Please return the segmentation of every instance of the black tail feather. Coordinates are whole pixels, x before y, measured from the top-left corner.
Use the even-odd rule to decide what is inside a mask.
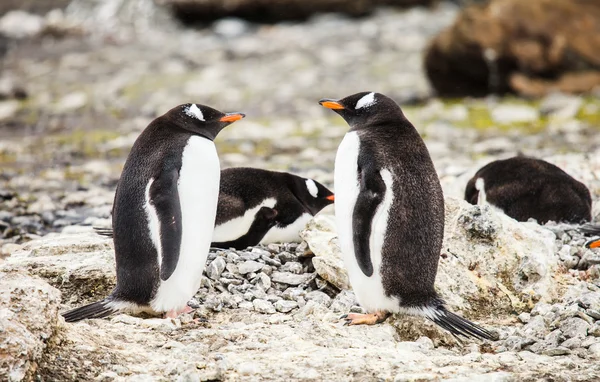
[[[89,318],[101,318],[106,317],[116,312],[116,309],[112,308],[108,305],[109,301],[105,299],[101,301],[95,302],[78,308],[62,313],[62,315],[65,319],[66,322],[74,322]]]
[[[594,235],[600,235],[600,224],[597,224],[587,223],[582,225],[579,229],[579,231],[589,236]]]
[[[476,324],[460,316],[449,311],[443,306],[443,305],[439,305],[435,307],[430,307],[427,309],[431,309],[430,313],[426,311],[425,316],[434,323],[456,336],[462,336],[467,338],[472,337],[490,340],[495,340],[497,337],[487,330]]]
[[[113,236],[113,230],[112,228],[100,227],[94,227],[94,231],[99,235],[108,237],[112,238]]]

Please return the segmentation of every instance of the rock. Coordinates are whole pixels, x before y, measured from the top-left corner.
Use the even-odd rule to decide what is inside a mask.
[[[258,313],[272,314],[276,312],[276,310],[272,303],[269,302],[265,300],[259,299],[254,299],[252,303],[253,303],[254,308]]]
[[[9,119],[14,117],[17,112],[19,109],[19,102],[14,100],[8,100],[6,101],[0,101],[0,121]]]
[[[85,93],[81,92],[75,92],[67,95],[60,99],[54,108],[57,113],[64,113],[75,110],[79,109],[86,105],[88,101],[88,97]]]
[[[340,248],[338,242],[335,225],[335,217],[331,215],[318,214],[308,223],[306,229],[300,232],[301,237],[308,245],[315,256],[312,260],[316,272],[324,279],[340,289],[350,289],[349,281],[347,271],[343,262]]]
[[[491,116],[492,120],[500,124],[507,124],[532,122],[539,119],[539,114],[537,110],[529,106],[504,104],[496,106],[491,112]]]
[[[271,2],[267,0],[258,0],[254,1],[244,0],[236,0],[225,3],[215,0],[159,0],[160,4],[168,5],[174,12],[176,17],[186,22],[214,20],[226,16],[231,16],[268,21],[305,18],[317,12],[341,12],[356,16],[365,14],[373,8],[374,2],[363,1],[325,0],[319,2],[292,0],[281,0],[277,2]]]
[[[583,99],[579,97],[560,93],[553,92],[549,94],[541,101],[539,109],[541,114],[563,119],[571,119],[575,117],[583,104]]]
[[[289,312],[294,309],[298,307],[298,304],[294,301],[282,300],[278,300],[275,304],[275,309],[280,312],[285,313]]]
[[[600,343],[596,343],[596,344],[591,345],[588,349],[591,355],[595,357],[600,359]]]
[[[313,291],[306,294],[305,299],[308,301],[313,301],[317,302],[326,306],[330,306],[332,299],[328,295],[320,291]]]
[[[2,355],[0,363],[0,373],[4,380],[12,381],[29,380],[33,379],[47,345],[56,333],[59,320],[58,310],[60,302],[60,292],[39,278],[27,275],[19,271],[13,272],[0,271],[0,351]]]
[[[114,287],[115,279],[115,271],[114,254],[111,241],[93,233],[80,233],[72,235],[50,234],[40,239],[31,241],[23,245],[21,249],[14,252],[1,266],[6,270],[25,270],[46,280],[61,291],[64,299],[75,305],[94,301],[106,297]]]
[[[308,281],[312,276],[311,274],[303,274],[299,275],[286,272],[272,272],[271,279],[273,282],[295,286],[302,284]]]
[[[595,27],[594,20],[600,19],[600,6],[597,2],[562,0],[540,0],[533,3],[516,0],[491,0],[485,6],[475,5],[466,7],[459,15],[452,26],[442,32],[431,41],[425,55],[425,68],[431,84],[440,96],[479,96],[490,93],[502,93],[510,91],[526,95],[542,96],[551,92],[577,93],[590,91],[600,84],[600,60],[594,52],[600,51],[600,32]],[[553,23],[558,19],[570,22]]]
[[[526,307],[521,301],[529,301],[533,298],[543,301],[548,301],[554,298],[556,285],[551,281],[558,261],[554,255],[556,248],[555,235],[534,223],[520,223],[488,206],[472,206],[465,202],[450,198],[446,198],[445,234],[435,287],[451,305],[463,308],[477,306],[479,310],[486,306],[487,314],[494,312],[525,311]],[[490,294],[498,297],[490,299]]]
[[[303,265],[298,262],[295,262],[291,261],[289,262],[288,262],[282,266],[281,265],[280,271],[284,272],[288,272],[296,274],[301,274],[303,269]]]
[[[226,266],[225,260],[220,256],[218,256],[209,264],[206,270],[207,277],[208,277],[213,280],[218,280],[220,277]]]
[[[239,37],[245,34],[250,30],[250,26],[246,21],[236,18],[225,18],[216,21],[212,27],[215,34],[221,37],[228,38],[234,38]]]
[[[0,18],[0,34],[3,34],[11,38],[20,39],[33,37],[40,33],[43,28],[44,22],[43,17],[18,10],[8,12]]]
[[[545,355],[552,356],[558,356],[570,354],[571,351],[567,348],[561,346],[559,347],[551,348],[543,351],[544,356]]]
[[[531,318],[531,317],[530,313],[524,312],[520,314],[519,313],[518,320],[525,324],[529,322]]]
[[[564,334],[567,338],[578,338],[582,339],[586,337],[588,333],[590,326],[587,322],[580,318],[574,317],[566,319],[560,326],[560,329]]]
[[[345,314],[349,312],[352,306],[357,305],[357,301],[353,292],[345,290],[343,290],[334,298],[330,306],[330,310],[337,313],[343,313]]]
[[[238,272],[243,275],[253,272],[256,272],[260,270],[264,267],[264,264],[256,262],[256,261],[249,260],[239,264],[238,267]]]

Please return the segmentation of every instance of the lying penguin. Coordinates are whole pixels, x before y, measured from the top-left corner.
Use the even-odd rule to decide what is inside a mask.
[[[299,233],[310,219],[322,209],[335,201],[333,193],[319,182],[288,173],[252,168],[241,167],[222,170],[217,214],[211,247],[244,249],[250,246],[279,242],[300,242]],[[109,228],[96,228],[96,232],[102,235],[111,236],[113,231]]]
[[[571,223],[578,224],[591,221],[592,200],[588,188],[558,167],[540,159],[522,156],[518,156],[507,159],[494,161],[484,166],[468,181],[465,191],[465,200],[474,205],[485,201],[500,209],[507,215],[519,221],[526,221],[531,218],[536,219],[540,225],[549,221]]]
[[[185,104],[176,107],[151,122],[136,140],[127,159],[117,186],[113,209],[114,240],[117,282],[114,290],[103,300],[77,308],[62,314],[68,323],[88,318],[102,318],[119,311],[161,313],[165,312],[168,318],[190,310],[187,303],[198,290],[208,254],[215,221],[219,189],[220,167],[218,155],[213,140],[224,127],[244,117],[241,113],[224,113],[206,106],[197,104]]]
[[[540,159],[523,156],[517,156],[507,159],[494,161],[481,168],[468,182],[465,191],[465,200],[472,204],[478,204],[489,203],[517,221],[526,221],[531,218],[536,219],[540,225],[550,221],[580,225],[579,231],[586,235],[600,235],[600,225],[590,223],[592,216],[592,202],[591,195],[587,187],[556,166]]]
[[[351,284],[359,303],[369,314],[348,314],[343,317],[349,325],[382,323],[392,313],[401,313],[425,317],[455,335],[493,339],[492,334],[476,324],[448,310],[434,287],[444,232],[444,200],[441,186],[427,148],[419,134],[393,100],[379,93],[363,92],[339,100],[323,99],[319,104],[338,113],[349,124],[350,129],[341,142],[336,155],[334,180],[336,192],[335,210],[340,245]]]

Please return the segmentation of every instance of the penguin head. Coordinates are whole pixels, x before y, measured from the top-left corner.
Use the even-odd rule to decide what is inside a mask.
[[[360,92],[341,99],[322,99],[318,102],[324,107],[331,109],[337,113],[353,128],[365,127],[382,122],[387,122],[391,120],[404,119],[403,113],[398,105],[390,98],[382,94],[373,92]]]
[[[295,195],[305,207],[313,216],[326,206],[334,202],[334,194],[328,189],[320,183],[312,179],[294,176],[294,180],[293,191]]]
[[[173,122],[178,126],[194,134],[202,136],[208,139],[213,140],[222,129],[232,123],[245,117],[245,114],[236,112],[234,113],[225,113],[205,105],[190,103],[186,103],[178,106],[170,110],[166,115]]]

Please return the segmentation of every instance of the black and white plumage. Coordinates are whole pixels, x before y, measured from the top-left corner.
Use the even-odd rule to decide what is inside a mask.
[[[135,142],[126,161],[117,187],[113,208],[113,220],[117,283],[115,288],[108,297],[101,301],[63,313],[67,322],[103,317],[118,311],[147,311],[153,313],[166,313],[171,318],[187,308],[187,302],[198,289],[208,253],[214,226],[219,188],[220,164],[213,141],[221,129],[245,115],[238,113],[226,114],[206,106],[195,104],[185,104],[176,107],[152,121]]]
[[[371,314],[367,315],[350,314],[345,316],[349,324],[371,324],[383,321],[389,313],[402,313],[423,316],[456,335],[471,336],[492,339],[491,333],[477,325],[447,310],[434,288],[444,229],[444,201],[441,187],[427,148],[416,130],[393,100],[379,93],[363,92],[338,100],[324,99],[320,101],[322,106],[332,109],[345,119],[351,128],[339,146],[335,162],[335,210],[340,244],[352,287],[360,304]]]
[[[465,200],[472,204],[476,204],[486,202],[500,209],[507,215],[519,221],[526,221],[531,218],[536,219],[540,225],[550,221],[580,224],[591,220],[592,199],[588,188],[558,167],[540,159],[523,156],[518,156],[507,159],[494,161],[481,168],[468,182],[465,191]]]
[[[252,168],[241,167],[222,170],[216,220],[212,240],[211,247],[244,249],[250,246],[279,242],[300,242],[299,233],[316,213],[334,201],[334,194],[319,182],[289,173]],[[112,229],[96,228],[97,233],[107,236],[112,236]]]

